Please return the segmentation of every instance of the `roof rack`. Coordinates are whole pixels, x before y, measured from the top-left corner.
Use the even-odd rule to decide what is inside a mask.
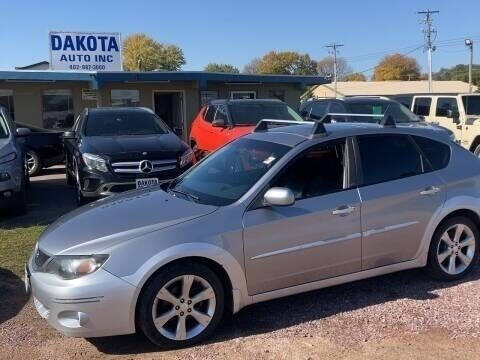
[[[360,117],[370,117],[368,118],[376,117],[381,118],[379,124],[380,125],[386,127],[395,127],[396,125],[394,119],[392,115],[387,114],[387,110],[384,114],[364,114],[342,113],[328,113],[324,115],[321,119],[315,121],[317,121],[323,123],[331,123],[332,121],[332,117],[336,116],[351,117],[349,116]]]
[[[325,127],[321,121],[306,121],[286,120],[262,119],[256,126],[252,132],[257,132],[268,131],[269,124],[276,124],[281,126],[296,125],[301,125],[306,124],[313,125],[312,130],[309,137],[321,136],[325,136],[327,133]]]

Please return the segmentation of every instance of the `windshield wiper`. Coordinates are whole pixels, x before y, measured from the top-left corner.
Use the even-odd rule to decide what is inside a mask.
[[[201,199],[200,198],[192,194],[173,188],[170,188],[169,191],[173,193],[177,193],[183,195],[188,198],[192,199],[196,202],[197,202]]]

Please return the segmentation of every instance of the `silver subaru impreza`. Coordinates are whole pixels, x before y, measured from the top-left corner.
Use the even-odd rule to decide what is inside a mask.
[[[235,313],[250,304],[410,268],[425,267],[438,279],[455,280],[467,274],[477,264],[480,235],[480,160],[450,140],[444,131],[428,126],[396,126],[392,123],[368,124],[262,121],[253,132],[223,147],[176,180],[160,187],[138,190],[95,202],[62,217],[47,229],[38,241],[26,268],[26,287],[31,290],[37,310],[52,326],[68,336],[89,337],[125,334],[141,331],[154,343],[166,348],[192,345],[210,336],[225,312]]]

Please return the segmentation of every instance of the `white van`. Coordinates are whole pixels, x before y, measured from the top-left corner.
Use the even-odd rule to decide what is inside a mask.
[[[411,107],[412,112],[425,119],[425,121],[442,126],[449,129],[453,132],[458,143],[469,150],[480,156],[480,94],[459,94],[455,95],[441,94],[427,94],[425,95],[415,95],[412,100]]]

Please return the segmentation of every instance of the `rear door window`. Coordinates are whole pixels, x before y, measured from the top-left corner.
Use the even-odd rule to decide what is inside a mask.
[[[429,116],[430,112],[430,108],[432,100],[431,98],[427,97],[416,97],[414,101],[414,106],[413,111],[416,115],[423,116]]]
[[[454,112],[458,112],[458,106],[456,98],[450,97],[440,97],[437,99],[436,112],[436,116],[441,117],[447,117],[448,113],[448,110],[452,110]]]
[[[363,135],[357,137],[363,176],[363,185],[370,185],[417,175],[423,173],[423,167],[421,155],[407,135],[383,135]]]
[[[413,136],[414,141],[419,147],[422,151],[428,160],[433,170],[438,170],[444,168],[448,165],[450,157],[450,147],[440,142],[427,138],[419,136]]]
[[[214,106],[208,106],[204,114],[204,120],[210,123],[213,121],[216,109],[216,107]]]

